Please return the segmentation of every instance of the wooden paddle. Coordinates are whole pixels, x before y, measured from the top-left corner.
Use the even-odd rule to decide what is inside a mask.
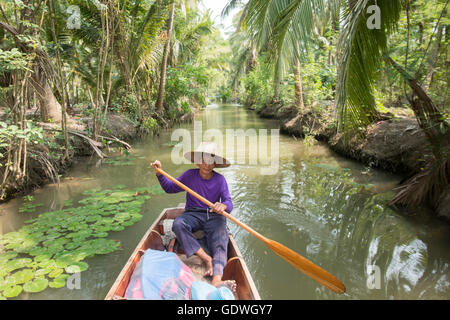
[[[263,242],[278,255],[299,270],[311,278],[334,292],[341,294],[345,292],[345,287],[341,281],[320,267],[300,255],[292,250],[277,242],[265,237],[237,219],[225,211],[219,212],[222,215],[244,229]],[[155,168],[157,172],[163,175],[183,189],[210,207],[214,204],[186,186],[159,168]]]

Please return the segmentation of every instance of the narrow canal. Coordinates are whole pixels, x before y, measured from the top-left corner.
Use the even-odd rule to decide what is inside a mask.
[[[233,215],[263,235],[279,242],[299,253],[339,278],[347,288],[346,295],[336,295],[293,268],[250,234],[229,222],[229,228],[239,245],[262,299],[450,299],[450,227],[441,222],[430,219],[408,219],[385,205],[399,177],[369,168],[336,155],[325,146],[315,143],[309,143],[286,136],[279,136],[279,155],[275,174],[267,175],[261,174],[261,161],[255,164],[250,161],[235,161],[231,167],[216,170],[226,177],[234,204]],[[176,177],[193,165],[177,165],[172,163],[173,143],[170,138],[175,128],[156,137],[150,137],[135,144],[132,153],[103,163],[97,159],[80,159],[58,185],[48,185],[33,193],[34,202],[43,204],[33,213],[18,212],[24,201],[21,197],[0,206],[0,233],[5,234],[20,229],[26,220],[37,217],[41,213],[60,210],[68,199],[76,206],[86,190],[97,188],[101,190],[124,184],[127,188],[150,187],[158,183],[148,163],[157,159],[162,162],[164,171]],[[165,207],[173,207],[184,201],[185,193],[172,195],[160,194],[151,196],[142,206],[143,219],[121,231],[109,233],[107,238],[120,241],[120,250],[86,259],[89,268],[81,274],[80,289],[50,288],[36,294],[22,293],[16,299],[103,299],[140,239],[154,220]],[[237,106],[210,106],[195,117],[201,122],[203,130],[216,129],[225,134],[226,129],[253,129],[259,134],[261,129],[275,129],[279,126],[275,121],[259,119],[254,113]],[[246,148],[233,150],[241,156],[251,157],[248,144]],[[192,132],[194,124],[185,124],[180,127]]]

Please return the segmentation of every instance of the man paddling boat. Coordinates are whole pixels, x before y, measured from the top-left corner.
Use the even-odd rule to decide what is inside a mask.
[[[228,286],[234,293],[236,289],[236,284],[234,280],[222,280],[223,271],[227,260],[228,234],[226,226],[226,218],[218,213],[223,211],[232,212],[233,206],[225,177],[213,169],[227,167],[231,164],[224,158],[219,155],[217,145],[213,143],[201,143],[195,152],[187,152],[184,156],[199,167],[199,169],[190,169],[183,173],[177,180],[212,202],[214,206],[210,207],[187,192],[185,212],[180,216],[176,218],[173,224],[173,230],[188,258],[194,254],[198,255],[206,265],[205,276],[212,276],[211,284],[217,287]],[[155,171],[161,186],[167,194],[185,191],[162,175],[158,173],[156,169],[162,169],[161,162],[157,160],[150,164]],[[204,230],[208,247],[211,252],[211,256],[205,252],[193,235],[198,230]]]

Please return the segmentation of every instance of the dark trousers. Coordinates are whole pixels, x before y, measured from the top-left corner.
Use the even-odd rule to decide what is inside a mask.
[[[204,230],[207,245],[211,254],[213,267],[213,275],[222,275],[227,261],[228,233],[226,225],[226,218],[222,215],[210,212],[206,212],[205,208],[203,212],[195,208],[187,208],[183,214],[175,219],[172,229],[186,254],[188,258],[198,251],[201,247],[198,241],[194,238],[193,233],[199,230]]]

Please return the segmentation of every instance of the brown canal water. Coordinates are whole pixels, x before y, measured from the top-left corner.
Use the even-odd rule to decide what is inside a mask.
[[[336,276],[345,284],[348,292],[344,295],[336,294],[318,284],[292,267],[250,234],[228,221],[228,225],[239,246],[262,298],[269,299],[450,299],[450,227],[434,219],[415,219],[407,218],[389,208],[386,203],[400,177],[375,170],[336,155],[325,146],[318,144],[311,145],[287,136],[279,136],[278,172],[274,175],[261,175],[261,165],[235,161],[229,168],[216,170],[226,177],[234,205],[233,215],[260,233],[287,246]],[[94,158],[79,159],[59,185],[48,185],[34,192],[35,202],[45,204],[33,213],[18,213],[24,199],[18,198],[0,206],[0,234],[21,229],[25,220],[35,217],[40,213],[61,209],[65,200],[71,199],[74,203],[83,198],[82,192],[96,187],[107,189],[119,183],[131,188],[157,185],[157,180],[148,163],[156,159],[160,160],[165,171],[176,177],[193,165],[176,165],[171,162],[172,147],[168,143],[175,128],[156,137],[150,137],[135,144],[128,161],[114,165],[104,163]],[[185,200],[185,193],[152,196],[143,206],[141,221],[119,232],[113,232],[107,237],[121,241],[121,250],[87,259],[90,268],[80,274],[80,289],[47,289],[40,293],[32,294],[22,293],[17,299],[103,299],[140,239],[164,208],[176,206]],[[269,129],[279,128],[276,121],[259,119],[255,113],[236,106],[210,106],[195,117],[202,122],[202,130],[217,129],[225,134],[226,129]],[[249,154],[249,145],[247,150],[237,149],[235,154]],[[193,132],[193,124],[185,124],[181,127]]]

